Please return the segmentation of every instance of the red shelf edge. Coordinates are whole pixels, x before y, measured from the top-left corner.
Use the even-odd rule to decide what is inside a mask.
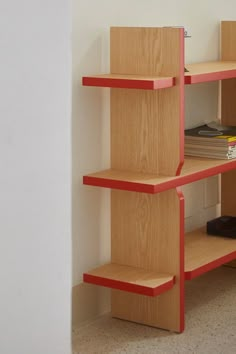
[[[229,70],[225,71],[211,73],[199,74],[192,74],[194,75],[189,74],[185,75],[185,84],[192,84],[201,83],[205,82],[222,80],[226,79],[235,78],[236,76],[236,71],[234,68],[233,70]]]
[[[143,183],[129,182],[128,181],[116,180],[106,178],[102,178],[90,176],[83,176],[83,184],[107,188],[124,190],[131,191],[141,192],[154,194],[155,192],[155,186]]]
[[[180,323],[179,327],[181,332],[185,331],[184,330],[185,323],[184,319],[184,315],[185,311],[184,310],[185,306],[184,287],[185,278],[184,269],[184,217],[184,197],[183,193],[180,188],[176,188],[176,190],[179,200],[179,212],[180,216],[179,231],[180,236],[179,239],[179,250],[180,248],[179,257],[179,271],[179,275],[180,295],[179,299],[180,317]]]
[[[85,86],[91,86],[117,88],[143,89],[152,90],[173,87],[175,84],[175,78],[165,78],[157,80],[153,79],[154,80],[138,80],[111,78],[86,77],[82,77],[82,84]]]
[[[158,193],[190,183],[202,179],[221,173],[229,171],[236,167],[236,158],[233,161],[225,163],[224,165],[217,166],[185,176],[177,176],[172,180],[168,181],[158,184],[154,185],[142,183],[125,181],[119,180],[112,180],[114,179],[96,177],[87,175],[88,176],[83,176],[83,184],[107,188],[124,190],[131,191],[147,193],[153,194]]]
[[[168,78],[148,80],[141,80],[137,79],[133,80],[131,79],[113,78],[95,77],[84,76],[82,79],[82,86],[88,86],[118,88],[143,89],[152,90],[165,88],[169,88],[175,86],[175,78]],[[201,74],[193,74],[189,73],[184,75],[184,84],[188,85],[207,82],[214,81],[224,80],[225,79],[236,78],[236,69]]]
[[[233,252],[217,259],[205,265],[191,271],[186,271],[185,274],[185,280],[190,280],[203,274],[218,267],[235,259],[236,257],[236,251]]]
[[[83,276],[83,280],[84,282],[102,286],[111,288],[113,289],[125,291],[143,295],[151,296],[153,297],[161,294],[171,289],[174,285],[175,281],[175,277],[171,280],[155,288],[151,288],[139,285],[129,283],[115,280],[97,276],[94,276],[90,274],[84,272]]]
[[[180,324],[179,329],[180,327],[180,332],[184,332],[185,322],[184,316],[185,310],[184,312],[185,306],[184,283],[185,282],[184,263],[184,248],[185,250],[184,239],[185,235],[184,228],[184,197],[183,193],[180,188],[176,188],[176,190],[179,200],[179,216],[180,220],[179,225],[180,239],[179,237],[180,256],[180,260],[179,264],[180,270],[179,276],[180,294],[179,302],[180,306]]]

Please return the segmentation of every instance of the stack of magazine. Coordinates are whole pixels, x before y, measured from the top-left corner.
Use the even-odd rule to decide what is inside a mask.
[[[213,158],[222,159],[232,159],[236,158],[236,127],[228,127],[222,126],[213,122],[214,123],[205,124],[191,129],[185,130],[185,155],[194,156]]]

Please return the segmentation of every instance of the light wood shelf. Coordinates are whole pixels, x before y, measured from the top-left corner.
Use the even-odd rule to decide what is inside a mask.
[[[84,86],[91,86],[115,88],[123,88],[142,89],[153,90],[173,87],[175,84],[175,78],[170,76],[168,77],[158,77],[135,75],[115,74],[112,73],[108,74],[85,76],[81,79]],[[227,79],[236,78],[236,61],[212,61],[210,62],[205,62],[189,64],[184,65],[189,72],[185,72],[185,84],[193,84]]]
[[[139,268],[127,266],[116,264],[110,263],[112,264],[107,264],[92,270],[84,274],[84,282],[90,283],[107,287],[119,290],[123,290],[128,292],[132,292],[137,294],[141,294],[149,296],[156,296],[171,289],[174,285],[174,275],[165,274],[149,271]]]
[[[236,168],[236,159],[229,160],[213,159],[196,157],[190,157],[186,156],[183,168],[179,176],[157,176],[153,174],[149,174],[115,170],[116,169],[109,169],[84,176],[83,181],[84,184],[109,188],[141,192],[150,193],[157,193],[186,184],[221,173],[229,171]]]
[[[236,61],[213,61],[211,62],[206,62],[190,64],[186,64],[186,68],[189,72],[185,72],[185,84],[193,84],[206,82],[211,81],[223,80],[225,79],[236,78]]]
[[[82,78],[82,84],[85,86],[94,86],[101,87],[118,88],[141,89],[153,90],[172,87],[175,85],[175,77],[160,77],[144,76],[132,75],[105,74],[101,75],[86,76]]]
[[[234,260],[236,257],[236,239],[227,238],[208,235],[207,234],[204,227],[189,233],[185,234],[185,279],[188,280],[192,279],[202,274],[220,266],[227,262]]]
[[[235,205],[236,191],[234,187],[236,176],[236,159],[228,160],[184,156],[184,85],[222,80],[221,87],[221,96],[222,124],[227,125],[235,125],[236,103],[235,97],[236,87],[236,21],[222,22],[221,33],[222,60],[184,65],[184,29],[169,27],[152,28],[130,27],[110,27],[110,74],[83,77],[83,85],[106,87],[111,88],[110,101],[110,133],[111,160],[110,169],[83,176],[83,184],[111,188],[111,262],[84,274],[84,282],[111,287],[111,314],[115,317],[181,333],[184,329],[184,281],[192,279],[225,263],[236,259],[236,240],[232,239],[207,235],[204,228],[184,234],[184,197],[179,187],[218,174],[222,174],[222,215],[236,215]],[[172,132],[170,141],[168,131]],[[188,72],[184,72],[185,66]]]

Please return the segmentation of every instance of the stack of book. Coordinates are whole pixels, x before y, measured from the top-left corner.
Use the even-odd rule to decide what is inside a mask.
[[[214,128],[206,124],[207,125],[202,125],[192,129],[185,130],[185,155],[204,157],[214,158],[221,159],[232,159],[236,158],[236,127],[231,127],[222,129],[222,130]]]

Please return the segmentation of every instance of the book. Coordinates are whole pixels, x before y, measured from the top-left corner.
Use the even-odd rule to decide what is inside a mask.
[[[185,149],[197,149],[202,150],[202,149],[210,151],[212,150],[222,152],[220,151],[226,152],[224,151],[232,152],[236,151],[236,143],[233,145],[224,146],[218,145],[209,144],[205,145],[206,144],[192,143],[185,143]]]
[[[221,131],[217,129],[210,127],[206,124],[191,129],[185,130],[185,140],[186,142],[199,141],[199,143],[201,143],[208,142],[212,144],[227,145],[230,143],[236,143],[236,127],[229,127],[227,130]]]
[[[236,158],[236,127],[224,127],[223,130],[220,130],[220,126],[216,128],[206,124],[191,129],[185,130],[185,155],[204,157],[212,158],[225,159],[231,159]]]
[[[218,159],[224,159],[229,160],[227,159],[232,159],[236,158],[236,154],[231,154],[225,153],[221,154],[219,153],[209,152],[189,151],[185,151],[185,155],[199,157],[215,158]]]

